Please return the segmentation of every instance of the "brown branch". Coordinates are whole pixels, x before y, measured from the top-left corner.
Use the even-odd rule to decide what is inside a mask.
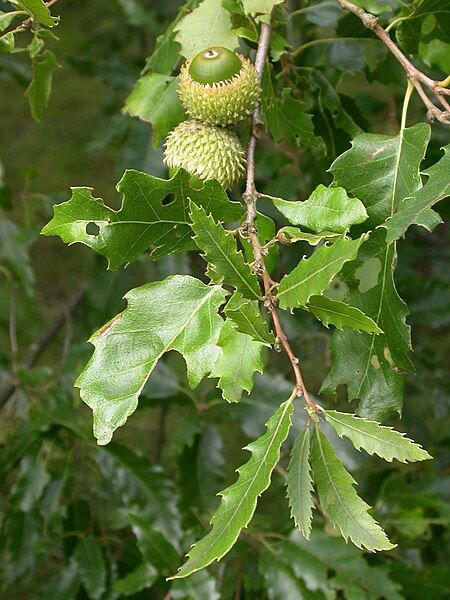
[[[24,369],[30,369],[37,361],[43,352],[67,321],[70,315],[76,310],[83,300],[85,293],[85,289],[80,289],[70,300],[66,308],[51,324],[29,347],[26,353],[23,362]],[[0,408],[4,406],[9,399],[14,393],[18,386],[18,382],[12,382],[4,385],[0,390]]]
[[[315,413],[319,410],[309,395],[303,380],[298,359],[293,352],[279,319],[275,305],[275,301],[271,292],[275,284],[271,279],[267,271],[264,260],[264,252],[259,241],[257,230],[255,226],[256,210],[258,195],[255,185],[255,153],[256,141],[260,134],[262,124],[259,106],[251,114],[251,125],[247,151],[246,187],[243,197],[247,207],[247,218],[241,229],[242,232],[247,234],[252,247],[255,268],[262,278],[264,290],[264,305],[271,315],[278,344],[283,347],[291,363],[295,379],[295,391],[298,396],[303,396],[307,404]],[[271,24],[262,23],[259,43],[255,61],[255,68],[261,81],[263,75],[265,62],[267,57],[271,33]]]
[[[427,116],[431,121],[435,118],[444,123],[450,124],[450,117],[449,104],[443,95],[450,95],[450,89],[441,86],[440,82],[432,79],[416,68],[394,42],[389,35],[380,25],[377,17],[367,12],[348,0],[337,0],[341,7],[359,17],[364,25],[364,26],[373,31],[395,57],[401,65],[405,71],[408,79],[412,81],[422,100],[427,108]],[[446,110],[442,110],[434,105],[425,93],[422,86],[426,86]]]

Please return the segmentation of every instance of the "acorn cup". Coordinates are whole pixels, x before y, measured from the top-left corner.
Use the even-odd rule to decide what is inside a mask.
[[[258,104],[261,94],[261,87],[258,75],[252,63],[243,56],[223,47],[211,47],[199,53],[191,60],[186,61],[181,69],[179,81],[178,92],[182,103],[191,118],[213,125],[228,126],[244,120]]]
[[[182,168],[192,175],[204,180],[215,179],[225,188],[230,188],[242,177],[245,171],[245,153],[236,135],[227,130],[193,120],[187,120],[180,124],[168,134],[165,144],[164,161],[169,168]]]

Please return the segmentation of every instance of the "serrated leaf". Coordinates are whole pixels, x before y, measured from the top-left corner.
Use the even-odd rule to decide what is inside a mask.
[[[299,147],[306,148],[312,148],[323,154],[325,150],[325,145],[321,137],[316,136],[314,130],[312,115],[307,112],[306,103],[291,96],[291,89],[285,88],[281,94],[275,90],[272,79],[272,70],[268,68],[263,79],[263,86],[262,105],[267,126],[276,142],[284,140],[293,140]]]
[[[84,536],[77,544],[74,551],[74,558],[77,564],[80,577],[88,595],[93,600],[99,600],[106,589],[106,567],[104,557],[100,546],[96,538],[92,536]]]
[[[114,591],[126,597],[131,596],[139,592],[152,586],[158,577],[158,573],[152,565],[143,562],[142,564],[122,578],[117,580],[114,584]]]
[[[218,385],[223,391],[222,397],[229,402],[239,402],[244,390],[250,392],[253,387],[253,379],[255,372],[263,372],[263,366],[262,356],[263,344],[255,341],[248,335],[238,332],[231,321],[227,319],[222,328],[217,344],[220,352],[212,368],[210,377],[219,377]]]
[[[355,240],[342,236],[331,245],[323,245],[314,251],[310,258],[303,258],[291,272],[283,277],[278,288],[277,297],[280,303],[280,307],[284,309],[305,306],[308,302],[311,296],[320,294],[329,287],[331,281],[340,271],[345,263],[356,258],[359,248],[363,241],[367,239],[367,235],[363,235]]]
[[[128,303],[127,308],[94,334],[90,340],[95,347],[94,353],[75,385],[80,388],[81,398],[93,409],[94,433],[100,445],[106,444],[111,440],[113,433],[136,409],[139,396],[149,376],[164,353],[173,350],[180,352],[186,361],[190,386],[195,387],[211,370],[219,352],[215,344],[219,335],[223,322],[217,312],[227,293],[219,286],[208,286],[189,276],[176,275],[160,282],[150,283],[130,291],[125,297]]]
[[[196,244],[200,249],[205,260],[211,264],[214,273],[222,277],[224,283],[239,290],[245,298],[254,299],[259,299],[262,295],[256,276],[245,261],[242,252],[238,251],[235,238],[232,232],[227,232],[220,223],[216,223],[211,215],[207,214],[205,210],[190,201],[190,215],[192,223],[192,229],[195,235],[194,240]]]
[[[346,470],[325,435],[324,435],[316,425],[312,438],[311,453],[311,465],[321,507],[327,515],[332,525],[338,528],[346,541],[350,539],[358,548],[365,548],[371,551],[388,550],[395,547],[375,520],[367,512],[370,507],[358,496],[354,487],[356,482]]]
[[[248,462],[238,469],[238,478],[236,482],[220,493],[221,501],[219,507],[211,519],[212,528],[206,536],[191,548],[187,561],[173,578],[186,577],[219,559],[227,553],[236,541],[241,530],[247,526],[255,511],[258,497],[266,490],[270,483],[271,474],[279,459],[280,449],[289,432],[293,410],[291,398],[280,406],[267,422],[266,431],[261,437],[247,445],[245,449],[249,450],[253,454]]]
[[[341,236],[339,233],[331,232],[322,232],[318,234],[314,234],[301,231],[301,229],[290,226],[285,226],[278,231],[277,236],[281,243],[289,245],[300,241],[306,241],[310,246],[315,246],[324,241],[333,241]]]
[[[270,23],[270,17],[273,10],[275,6],[280,4],[285,0],[242,0],[242,4],[245,14],[250,15],[257,18],[257,20],[268,23]]]
[[[118,506],[126,508],[130,513],[136,513],[147,522],[155,525],[173,545],[177,545],[181,536],[180,515],[177,505],[177,496],[173,484],[165,475],[161,468],[153,467],[148,458],[138,455],[130,449],[115,443],[113,443],[100,449],[96,459],[102,475],[108,483],[114,480],[114,486],[109,491],[110,499]]]
[[[181,54],[187,59],[191,58],[204,49],[214,46],[220,46],[228,48],[233,51],[237,49],[239,45],[237,36],[232,30],[232,25],[229,12],[222,5],[222,0],[203,0],[200,5],[182,19],[175,28],[176,35],[175,40],[181,45]]]
[[[25,9],[31,16],[35,20],[43,25],[49,27],[53,27],[58,21],[60,17],[52,17],[49,9],[46,4],[43,0],[20,0],[16,3]]]
[[[182,106],[177,93],[178,78],[157,73],[150,73],[138,79],[133,89],[125,101],[123,110],[132,116],[136,116],[143,120],[151,123],[153,127],[153,144],[155,148],[159,146],[164,137],[177,125],[186,118],[186,114]]]
[[[369,240],[363,246],[357,260],[348,270],[351,275],[347,281],[349,290],[344,300],[370,317],[384,333],[380,334],[358,333],[347,330],[333,334],[331,346],[334,359],[332,367],[323,384],[321,391],[333,394],[336,387],[342,384],[347,386],[349,400],[360,399],[358,414],[379,420],[392,410],[401,411],[404,376],[400,370],[412,369],[410,331],[406,323],[407,307],[397,293],[394,280],[394,270],[396,259],[395,244],[387,245],[384,231],[378,229],[371,234]],[[396,208],[403,199],[412,196],[421,186],[419,169],[429,140],[430,130],[428,125],[420,123],[392,137],[369,134],[358,136],[352,143],[352,148],[339,157],[331,167],[336,184],[343,186],[349,193],[362,199],[369,215],[366,225],[375,228],[395,213]],[[369,285],[364,280],[364,274],[371,271]]]
[[[246,334],[254,340],[267,346],[271,346],[275,340],[273,334],[269,331],[268,326],[261,314],[257,300],[244,299],[240,293],[236,291],[229,300],[224,310],[228,319],[232,321],[236,329],[241,333]]]
[[[307,308],[312,313],[327,327],[331,324],[341,331],[345,326],[358,331],[372,332],[376,334],[382,332],[373,319],[364,314],[362,311],[343,302],[331,299],[325,296],[311,296],[308,301]]]
[[[450,193],[450,144],[443,148],[444,152],[444,156],[435,164],[431,167],[423,172],[428,178],[424,186],[416,191],[412,197],[403,199],[399,204],[397,212],[384,223],[380,226],[387,229],[386,242],[388,245],[405,234],[406,230],[413,224],[419,225],[425,228],[429,231],[432,231],[436,225],[442,222],[441,217],[435,212],[430,210],[434,204],[447,197]]]
[[[243,213],[241,204],[231,202],[219,184],[213,180],[205,182],[201,190],[192,189],[189,184],[191,177],[184,171],[177,172],[171,180],[165,180],[133,170],[127,170],[117,186],[118,191],[123,194],[123,201],[120,210],[116,211],[104,205],[102,199],[92,198],[92,188],[72,188],[72,199],[54,207],[54,218],[42,229],[42,234],[50,236],[57,235],[66,243],[71,244],[77,242],[84,244],[108,258],[109,268],[114,270],[124,263],[128,264],[149,248],[154,259],[179,251],[196,249],[192,236],[188,211],[189,199],[211,213],[215,219],[222,221],[232,221],[240,219]],[[95,234],[88,228],[93,226],[99,229]]]
[[[48,103],[50,95],[54,70],[58,65],[55,55],[50,50],[46,50],[40,55],[34,57],[32,62],[33,68],[33,78],[25,93],[29,103],[32,116],[35,121],[40,122],[42,118],[44,110]]]
[[[367,213],[361,201],[356,198],[350,198],[342,187],[326,187],[320,184],[305,202],[294,202],[276,198],[272,201],[275,206],[292,224],[306,227],[316,233],[326,232],[343,233],[347,231],[351,225],[364,222],[367,218]]]
[[[313,486],[309,461],[310,447],[310,432],[307,426],[296,439],[292,451],[288,468],[287,489],[287,494],[291,511],[291,515],[294,520],[296,526],[307,539],[310,538],[312,519],[312,511],[314,507],[312,499]]]
[[[394,430],[390,427],[384,426],[375,421],[372,421],[347,413],[326,410],[325,417],[327,421],[336,431],[340,437],[348,437],[357,450],[363,449],[371,455],[376,454],[387,461],[391,461],[395,459],[401,462],[412,462],[430,459],[432,458],[421,446],[415,443],[403,434]]]

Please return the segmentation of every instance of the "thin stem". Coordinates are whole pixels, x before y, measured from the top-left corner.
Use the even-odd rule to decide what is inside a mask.
[[[331,6],[335,4],[334,0],[329,2],[325,2],[318,4],[313,5],[296,10],[289,13],[288,17],[291,18],[307,12],[313,11],[318,8],[322,8],[327,6]]]
[[[450,90],[445,87],[450,81],[450,76],[442,81],[437,81],[430,78],[414,66],[398,47],[390,37],[387,31],[380,26],[377,17],[367,12],[348,0],[337,0],[341,7],[359,17],[364,25],[364,26],[373,31],[395,57],[401,65],[405,71],[408,79],[412,81],[422,100],[427,108],[427,115],[431,120],[435,118],[444,123],[450,123],[450,113],[448,109],[448,103],[443,95],[450,95]],[[427,86],[445,110],[438,108],[431,102],[423,91],[422,86]],[[417,86],[415,82],[420,83]]]
[[[259,195],[255,186],[255,165],[254,167],[256,141],[260,134],[261,122],[259,107],[253,111],[251,118],[251,125],[247,153],[247,175],[246,186],[243,198],[247,207],[247,215],[246,220],[242,227],[242,231],[246,233],[251,244],[256,268],[261,275],[264,289],[264,305],[271,315],[278,344],[282,346],[290,360],[295,379],[295,386],[291,400],[296,396],[303,396],[307,404],[315,413],[318,409],[309,395],[304,383],[298,360],[292,350],[287,337],[280,322],[275,306],[275,302],[271,292],[275,283],[271,279],[267,271],[264,261],[264,254],[258,237],[258,233],[254,224],[256,216],[256,205]],[[255,61],[255,68],[261,81],[268,51],[271,33],[271,25],[267,23],[262,23],[259,43]]]

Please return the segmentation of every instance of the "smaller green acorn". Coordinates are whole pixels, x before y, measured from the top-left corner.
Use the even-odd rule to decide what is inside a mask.
[[[181,101],[190,117],[209,124],[225,126],[237,123],[246,118],[258,103],[261,95],[261,87],[258,75],[252,63],[241,54],[237,54],[226,48],[220,47],[212,47],[201,52],[182,66],[180,74],[178,91]]]
[[[183,122],[170,132],[166,139],[164,157],[165,164],[170,168],[182,168],[192,175],[204,180],[215,179],[225,188],[230,188],[242,177],[245,171],[245,153],[236,135],[225,129],[221,129],[195,120],[189,120]]]

